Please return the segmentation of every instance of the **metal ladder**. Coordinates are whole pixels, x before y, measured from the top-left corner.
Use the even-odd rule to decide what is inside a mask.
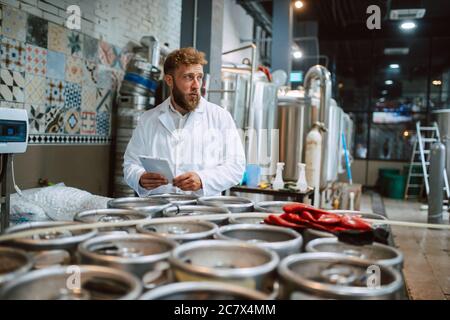
[[[429,181],[428,176],[430,160],[430,153],[431,145],[435,142],[440,142],[440,135],[438,126],[435,121],[431,127],[421,126],[419,120],[416,125],[417,138],[414,145],[409,168],[405,191],[404,199],[418,198],[422,193],[424,185],[427,196],[429,193]],[[444,191],[448,200],[450,197],[450,190],[446,170],[444,167]],[[412,184],[411,181],[412,177],[422,178],[424,182]],[[412,189],[420,189],[419,194],[417,195],[412,195],[408,192]],[[421,173],[413,172],[413,168],[420,167],[423,169]],[[429,138],[425,137],[429,132]],[[421,158],[419,160],[415,157]]]

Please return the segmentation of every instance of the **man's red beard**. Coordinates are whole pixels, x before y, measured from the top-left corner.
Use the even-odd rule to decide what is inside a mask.
[[[198,106],[200,101],[200,96],[198,92],[196,91],[189,94],[183,94],[178,88],[175,82],[173,83],[174,85],[172,91],[172,95],[175,103],[180,107],[185,110],[190,112],[191,111],[195,110]]]

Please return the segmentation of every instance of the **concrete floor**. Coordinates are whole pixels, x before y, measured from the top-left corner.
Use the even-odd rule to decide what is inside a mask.
[[[446,230],[437,230],[394,226],[392,231],[396,247],[404,253],[404,274],[406,285],[410,298],[416,300],[422,299],[445,300],[450,300],[450,231]],[[427,211],[420,211],[421,203],[414,200],[406,201],[382,198],[386,215],[390,220],[394,220],[427,223]],[[371,194],[364,194],[361,200],[361,211],[371,212],[373,207],[372,198]],[[448,224],[450,219],[447,212],[444,217],[444,222]]]

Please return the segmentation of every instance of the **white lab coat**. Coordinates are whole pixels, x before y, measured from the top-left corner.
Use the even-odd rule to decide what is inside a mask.
[[[163,158],[168,160],[175,177],[186,172],[193,171],[197,173],[201,179],[203,188],[193,193],[199,196],[205,196],[218,195],[223,191],[239,183],[245,170],[245,155],[239,133],[229,112],[221,107],[202,98],[197,109],[190,114],[182,130],[177,130],[170,114],[169,103],[170,97],[163,103],[152,109],[145,112],[140,118],[137,126],[127,147],[124,157],[124,178],[128,185],[132,188],[142,197],[152,194],[171,192],[182,192],[180,189],[173,187],[170,181],[168,185],[161,186],[152,190],[143,189],[139,183],[139,179],[145,171],[139,159],[140,155]]]

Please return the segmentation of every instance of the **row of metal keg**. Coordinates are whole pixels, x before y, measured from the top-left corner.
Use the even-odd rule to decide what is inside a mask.
[[[284,202],[269,202],[254,204],[247,199],[234,197],[206,197],[198,199],[188,195],[160,195],[149,198],[125,198],[111,200],[108,204],[109,209],[93,210],[76,214],[73,222],[48,222],[18,225],[9,229],[7,234],[38,228],[97,222],[113,222],[146,219],[134,226],[49,232],[3,243],[0,249],[0,299],[206,299],[314,299],[403,299],[403,283],[400,271],[403,263],[402,254],[394,248],[380,244],[357,246],[341,243],[330,234],[306,233],[301,234],[293,230],[261,224],[261,218],[220,218],[204,221],[201,216],[237,212],[280,212]],[[375,286],[368,286],[369,270],[374,265],[378,267],[379,283]],[[199,218],[189,221],[151,220],[155,217],[178,217],[195,216]],[[80,276],[81,286],[68,285],[68,279],[76,273]]]
[[[114,197],[134,196],[134,191],[128,186],[123,177],[123,166],[124,154],[129,141],[141,115],[146,111],[154,107],[155,103],[155,94],[161,72],[146,60],[136,55],[128,64],[126,72],[119,91],[117,114],[117,124],[115,144],[114,188]]]

